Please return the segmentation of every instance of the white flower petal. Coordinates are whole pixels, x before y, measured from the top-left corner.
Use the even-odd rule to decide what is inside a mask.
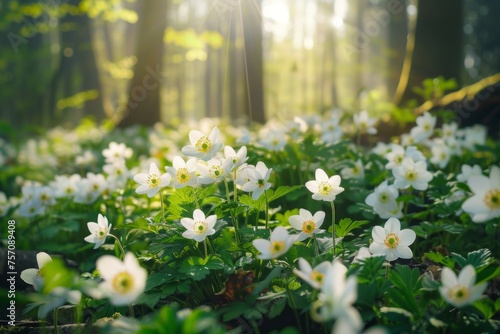
[[[399,242],[401,245],[408,246],[412,244],[415,240],[416,238],[416,234],[413,230],[409,229],[404,229],[400,231],[399,236],[400,241]]]
[[[52,261],[51,257],[46,253],[44,252],[40,252],[36,255],[38,267],[40,269],[44,267],[47,263]]]

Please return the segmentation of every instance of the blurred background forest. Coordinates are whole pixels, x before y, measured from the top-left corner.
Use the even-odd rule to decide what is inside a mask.
[[[367,108],[370,112],[389,115],[398,108],[409,106],[417,95],[429,100],[500,73],[500,2],[485,0],[133,0],[1,0],[0,8],[0,119],[16,128],[29,125],[46,127],[77,123],[85,116],[92,116],[96,120],[110,119],[122,126],[137,124],[151,125],[160,120],[168,124],[205,117],[220,117],[238,124],[261,123],[273,117],[289,118],[293,115],[309,115],[339,108],[352,112]],[[442,76],[440,80],[429,81],[423,86],[423,79]],[[414,86],[423,87],[420,91],[413,91]]]

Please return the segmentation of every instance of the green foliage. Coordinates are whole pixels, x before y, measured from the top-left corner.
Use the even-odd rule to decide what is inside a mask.
[[[352,219],[348,218],[344,218],[339,221],[338,226],[336,226],[336,235],[339,237],[344,237],[348,235],[352,230],[359,228],[364,225],[365,225],[369,222],[367,221],[352,221]]]
[[[444,96],[449,91],[457,89],[458,85],[455,79],[446,79],[441,76],[432,79],[431,78],[425,79],[422,83],[422,87],[414,87],[413,91],[425,100],[431,100],[440,98]]]

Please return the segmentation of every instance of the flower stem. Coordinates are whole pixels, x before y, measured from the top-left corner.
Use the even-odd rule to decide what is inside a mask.
[[[287,282],[287,284],[286,288],[290,302],[294,315],[298,328],[300,333],[303,333],[301,323],[298,315],[296,303],[295,302],[292,294],[290,290],[290,282]]]
[[[207,247],[206,237],[203,241],[204,247],[205,258],[208,256]]]
[[[161,212],[162,214],[160,223],[161,221],[162,223],[165,218],[164,207],[163,197],[161,189],[160,188],[159,195],[160,193],[160,198]]]
[[[237,174],[237,170],[234,170],[233,173],[233,199],[235,203],[237,200],[237,186],[236,182]]]
[[[334,201],[331,201],[332,217],[332,233],[333,251],[333,255],[335,258],[336,254],[336,248],[335,231],[335,208]]]
[[[269,218],[268,214],[269,210],[269,204],[267,191],[263,192],[265,193],[266,206],[265,217],[265,228],[268,229],[268,222]]]
[[[132,304],[130,304],[129,307],[129,316],[130,318],[134,318],[134,310]]]
[[[114,235],[110,233],[107,235],[110,236],[115,239],[116,243],[117,242],[120,249],[122,253],[122,259],[124,258],[125,254],[124,248],[123,248],[121,243],[119,239]]]
[[[230,213],[232,218],[235,231],[235,240],[239,245],[238,230],[238,223],[235,216],[233,211],[229,205],[230,201],[230,196],[228,183],[226,179],[224,179],[224,183],[225,185],[227,202]],[[236,203],[236,198],[235,201]]]
[[[315,233],[313,237],[314,238],[315,250],[316,257],[320,256],[319,255],[319,247],[316,235]]]
[[[61,333],[59,332],[58,321],[58,313],[59,307],[57,307],[54,311],[53,317],[54,327],[56,334],[57,334]]]
[[[195,200],[196,208],[199,209],[200,209],[200,207],[197,195],[194,187],[192,185],[191,187]]]

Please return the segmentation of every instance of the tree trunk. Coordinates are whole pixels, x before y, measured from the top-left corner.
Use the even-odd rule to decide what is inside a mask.
[[[439,1],[427,0],[419,0],[418,5],[418,13],[415,34],[415,46],[413,52],[408,82],[402,98],[403,102],[416,97],[411,89],[416,86],[421,86],[424,79],[442,76],[447,79],[454,78],[459,82],[463,61],[463,0],[443,0]]]
[[[240,1],[241,11],[241,15],[243,30],[244,44],[245,62],[247,78],[248,101],[251,120],[260,123],[265,123],[263,79],[262,26],[262,19],[260,14],[261,0],[253,1]]]
[[[163,37],[166,24],[167,6],[167,2],[163,0],[151,1],[143,1],[142,14],[139,23],[136,48],[136,53],[137,61],[134,71],[134,76],[130,84],[128,100],[122,119],[119,124],[120,127],[125,127],[138,124],[138,125],[151,126],[161,120],[160,103],[160,99],[161,83],[164,81],[161,75],[163,48]]]
[[[408,17],[406,9],[406,4],[404,4],[403,9],[390,14],[391,16],[388,27],[388,40],[389,58],[388,65],[389,69],[387,85],[387,90],[388,96],[393,96],[396,90],[401,73],[404,61],[407,39],[409,31],[408,30]],[[391,0],[387,0],[386,8],[390,6]]]

